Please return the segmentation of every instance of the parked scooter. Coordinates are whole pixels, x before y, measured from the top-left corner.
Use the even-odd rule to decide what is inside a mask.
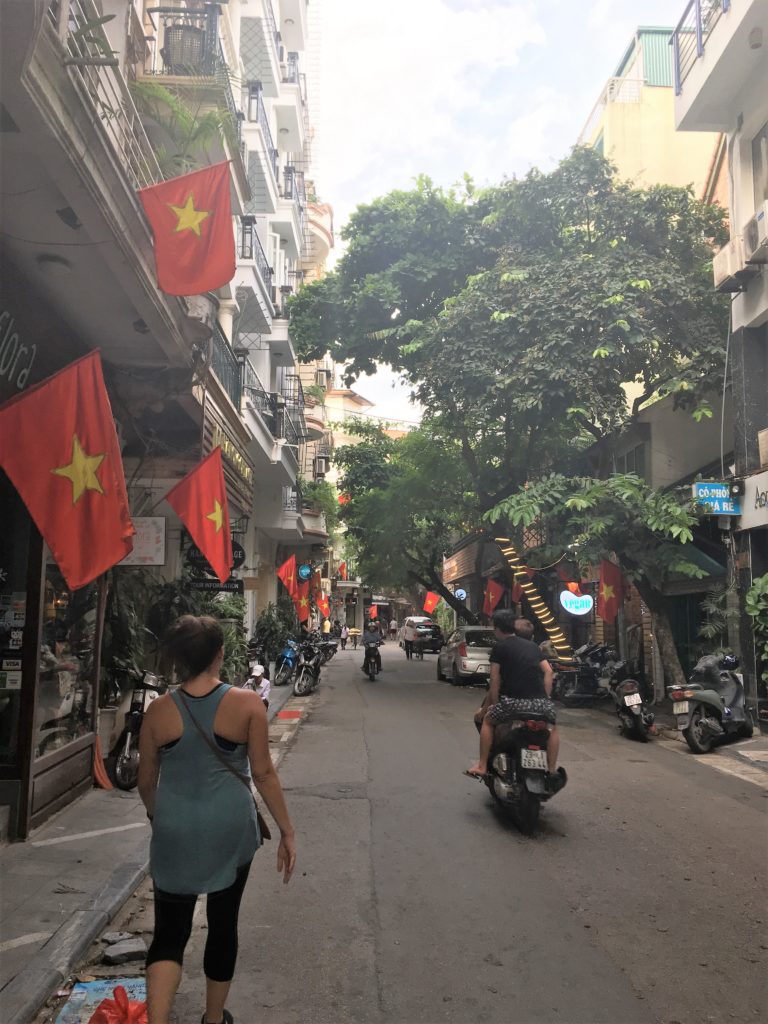
[[[689,682],[685,688],[669,687],[668,691],[673,701],[673,712],[677,718],[677,727],[682,733],[691,750],[697,754],[707,753],[718,743],[730,736],[749,738],[753,733],[753,726],[749,710],[746,706],[744,689],[741,675],[735,671],[740,663],[734,654],[708,655],[702,657],[694,668]]]
[[[106,765],[116,786],[127,791],[136,787],[138,780],[139,756],[139,737],[144,716],[148,707],[154,699],[168,690],[168,686],[163,679],[145,670],[141,675],[141,679],[132,690],[125,714],[124,725],[106,760]],[[118,709],[117,717],[119,718],[122,709]]]
[[[622,735],[631,738],[635,738],[643,742],[647,742],[649,737],[649,731],[653,725],[655,717],[654,713],[648,705],[643,702],[639,683],[635,680],[630,678],[622,681],[612,680],[610,690],[614,701]]]
[[[496,802],[510,813],[520,831],[527,835],[532,833],[538,821],[541,805],[562,789],[567,784],[567,774],[562,766],[548,778],[546,749],[551,727],[543,716],[523,711],[520,718],[496,727],[493,747],[489,760],[488,770],[482,779]]]
[[[610,684],[613,679],[620,681],[627,677],[626,664],[618,660],[617,652],[607,644],[587,644],[575,651],[576,671],[567,673],[561,684],[556,690],[556,697],[567,707],[590,707],[597,701],[611,697]]]
[[[381,670],[381,657],[379,648],[384,641],[370,641],[365,643],[364,653],[363,672],[368,675],[370,681],[375,681],[376,676]]]
[[[297,666],[299,654],[299,644],[292,640],[288,640],[283,649],[278,655],[275,661],[275,677],[274,682],[275,686],[287,685],[293,677]]]
[[[322,664],[326,664],[335,654],[338,648],[338,641],[335,639],[322,639],[319,645],[321,654]]]
[[[298,658],[295,671],[294,696],[306,696],[316,688],[319,682],[322,663],[322,655],[318,638],[311,635],[298,646]]]

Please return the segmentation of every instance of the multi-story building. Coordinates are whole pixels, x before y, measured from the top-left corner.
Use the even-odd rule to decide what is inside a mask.
[[[301,445],[319,426],[309,423],[285,309],[286,298],[329,249],[311,225],[325,216],[306,191],[311,130],[303,60],[307,39],[307,0],[233,0],[229,4],[190,0],[1,0],[3,51],[0,116],[2,175],[0,402],[17,395],[91,349],[99,347],[116,420],[138,541],[130,561],[172,585],[195,552],[163,495],[215,445],[222,448],[233,536],[244,550],[229,590],[245,592],[249,623],[276,591],[275,566],[288,550],[325,543],[323,516],[297,505],[295,496]],[[14,489],[0,472],[0,833],[19,837],[89,786],[105,680],[99,670],[107,582],[70,592]],[[191,168],[228,159],[238,255],[236,278],[215,294],[177,298],[162,293],[156,285],[151,235],[136,191]]]
[[[749,619],[744,614],[744,596],[754,579],[768,573],[768,269],[768,26],[768,0],[693,0],[686,5],[672,38],[676,125],[679,133],[722,132],[726,138],[728,180],[727,199],[732,239],[714,259],[714,284],[719,290],[732,294],[730,336],[724,340],[732,369],[735,479],[743,481],[742,515],[734,519],[728,535],[733,549],[741,610],[739,645],[749,699],[766,710],[766,685],[760,680]]]
[[[669,40],[673,28],[641,26],[637,29],[616,68],[601,92],[579,137],[579,143],[596,149],[615,165],[619,177],[642,187],[658,184],[692,186],[697,197],[709,201],[714,199],[726,206],[724,156],[724,136],[718,132],[705,133],[699,136],[681,136],[674,129],[674,75]]]

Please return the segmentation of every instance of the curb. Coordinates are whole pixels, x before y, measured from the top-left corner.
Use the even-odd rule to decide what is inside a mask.
[[[3,1013],[6,1024],[29,1024],[54,990],[66,981],[79,959],[144,879],[148,869],[148,858],[120,865],[111,875],[101,890],[88,899],[88,905],[74,913],[51,937],[26,966],[2,991]]]
[[[139,861],[122,863],[112,873],[103,887],[88,899],[85,905],[60,926],[32,958],[27,965],[2,991],[2,1011],[4,1024],[29,1024],[55,990],[64,984],[89,946],[112,920],[148,874],[149,862],[148,856]],[[291,687],[285,687],[285,697],[269,702],[268,721],[272,721],[293,692]]]

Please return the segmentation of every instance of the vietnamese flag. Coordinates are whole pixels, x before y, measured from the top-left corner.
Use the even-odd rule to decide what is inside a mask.
[[[216,447],[198,466],[189,473],[166,495],[166,499],[182,521],[197,546],[203,554],[221,583],[228,579],[233,561],[228,505],[223,473],[220,447]]]
[[[503,585],[491,579],[488,579],[484,596],[483,615],[491,616],[502,597],[505,589]]]
[[[603,559],[601,563],[597,605],[597,614],[605,621],[610,623],[614,621],[623,603],[624,597],[624,583],[622,574],[618,566],[610,561]]]
[[[371,604],[369,610],[369,619],[373,619],[377,618],[378,614],[378,608],[376,604]]]
[[[200,294],[217,289],[230,282],[235,275],[236,261],[230,195],[229,161],[225,161],[140,190],[138,194],[153,232],[157,281],[159,288],[168,294],[187,296]]]
[[[134,530],[130,517],[121,455],[98,352],[93,351],[21,395],[13,398],[0,408],[0,465],[13,483],[55,559],[69,587],[74,590],[90,582],[132,552]]]
[[[296,559],[295,555],[291,555],[277,570],[277,575],[284,585],[290,597],[295,601],[298,595],[298,590],[296,566]]]
[[[298,618],[300,623],[308,621],[310,614],[309,587],[309,581],[299,582],[294,602]]]
[[[423,608],[424,612],[430,614],[435,610],[441,599],[440,595],[431,591],[426,593]]]
[[[347,574],[347,564],[345,560],[339,564],[338,568],[338,572],[341,580],[346,581],[348,577]]]
[[[324,618],[330,618],[330,606],[328,598],[322,591],[317,599],[317,606]]]

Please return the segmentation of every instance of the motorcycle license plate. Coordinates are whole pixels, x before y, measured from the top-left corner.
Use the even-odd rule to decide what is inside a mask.
[[[675,702],[673,705],[673,714],[678,715],[683,714],[687,714],[689,710],[689,705],[688,701],[683,701],[679,702]]]
[[[625,697],[625,702],[626,706],[634,706],[638,705],[642,703],[642,699],[640,693],[636,694],[630,694]]]
[[[521,766],[524,769],[537,770],[546,770],[546,752],[539,750],[530,750],[525,748],[521,750]]]

